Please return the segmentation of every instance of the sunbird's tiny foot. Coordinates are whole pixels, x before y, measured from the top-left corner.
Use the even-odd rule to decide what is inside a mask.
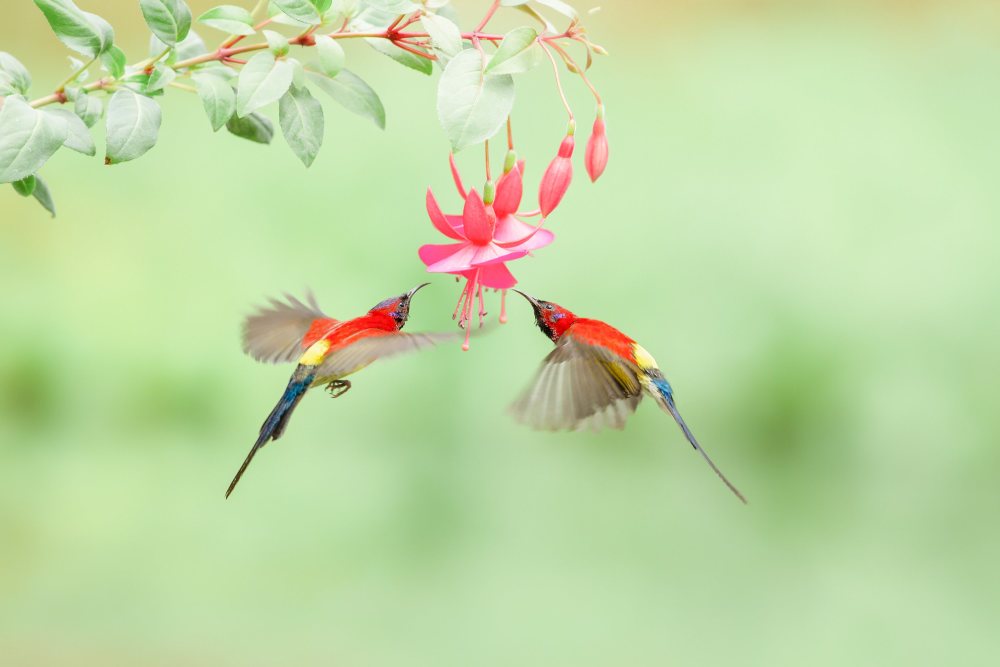
[[[340,396],[347,392],[351,387],[351,382],[347,380],[335,380],[327,384],[326,388],[332,398],[335,398]]]

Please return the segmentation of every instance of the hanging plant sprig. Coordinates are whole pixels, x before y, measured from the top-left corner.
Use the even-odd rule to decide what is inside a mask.
[[[213,131],[225,127],[230,134],[259,143],[271,143],[275,130],[267,109],[276,105],[278,124],[291,150],[307,167],[316,159],[325,135],[325,109],[312,93],[318,90],[346,109],[385,128],[386,112],[376,92],[359,76],[346,67],[345,43],[360,41],[410,69],[430,75],[436,62],[443,73],[437,110],[454,151],[483,141],[503,124],[514,104],[512,77],[538,65],[543,47],[576,41],[587,44],[588,54],[599,49],[588,43],[571,7],[558,0],[497,0],[487,3],[480,18],[463,31],[447,0],[264,0],[249,8],[228,4],[210,9],[195,19],[184,0],[138,0],[137,5],[151,33],[149,53],[131,61],[117,44],[114,29],[106,20],[77,6],[73,0],[34,0],[58,39],[74,53],[69,74],[49,93],[31,99],[32,78],[20,59],[0,51],[0,183],[11,182],[18,194],[33,196],[54,214],[53,199],[39,171],[61,147],[96,156],[93,132],[102,119],[106,140],[105,164],[112,165],[134,160],[149,151],[158,141],[162,113],[157,98],[172,90],[199,96]],[[518,27],[503,35],[487,32],[487,25],[500,10],[522,13],[542,28]],[[225,34],[215,48],[208,48],[194,25]],[[543,13],[553,10],[570,18],[568,29],[559,32]],[[468,103],[479,91],[484,95]]]

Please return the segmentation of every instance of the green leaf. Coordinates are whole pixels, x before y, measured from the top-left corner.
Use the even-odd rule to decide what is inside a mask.
[[[318,59],[317,63],[320,71],[330,77],[336,77],[343,67],[345,62],[345,54],[343,49],[337,41],[325,35],[319,35],[315,37]]]
[[[36,178],[34,175],[30,175],[18,181],[13,181],[11,184],[17,193],[24,197],[28,197],[32,195],[36,187]]]
[[[249,11],[242,7],[230,5],[222,5],[209,10],[198,18],[199,22],[227,33],[237,35],[251,35],[255,33],[253,26],[253,19]]]
[[[288,54],[290,48],[287,38],[277,32],[269,30],[264,30],[263,33],[268,44],[270,51],[277,57],[282,57]]]
[[[3,106],[0,110],[0,183],[9,182],[22,179],[37,172],[41,167],[66,141],[69,130],[64,120],[35,110],[20,97],[11,96],[6,98]]]
[[[510,113],[514,100],[513,78],[509,75],[484,76],[482,57],[478,50],[470,49],[462,52],[450,61],[440,79],[438,90],[437,106],[440,122],[455,151],[483,141],[495,134]]]
[[[30,87],[31,83],[31,78],[27,69],[13,56],[6,52],[0,51],[0,72],[6,75],[10,88],[0,94],[7,95],[14,93],[26,94]]]
[[[100,118],[103,111],[103,104],[100,99],[86,94],[87,93],[79,93],[75,100],[74,110],[88,128],[93,127]]]
[[[537,3],[548,7],[571,19],[575,19],[579,16],[574,8],[561,0],[535,0]]]
[[[104,52],[113,44],[114,32],[110,25],[98,16],[82,11],[70,0],[34,0],[37,7],[41,10],[57,38],[72,50],[92,58]]]
[[[164,61],[171,66],[176,62],[199,56],[207,53],[207,49],[203,41],[194,30],[190,30],[186,38],[177,44]],[[150,35],[149,46],[149,57],[153,58],[158,56],[169,46],[154,35]],[[217,61],[198,66],[216,65]]]
[[[140,7],[144,18],[151,31],[165,44],[172,46],[185,39],[191,27],[192,17],[191,12],[184,0],[139,0]]]
[[[279,102],[279,123],[286,141],[298,158],[308,167],[312,164],[322,145],[324,132],[324,115],[322,105],[309,92],[306,88],[293,88],[284,94]]]
[[[292,82],[292,88],[303,88],[306,84],[305,73],[305,69],[301,62],[294,58],[287,58],[293,69]]]
[[[278,60],[269,52],[260,52],[250,59],[240,72],[237,89],[237,113],[241,118],[270,103],[277,101],[291,86],[293,74],[293,66],[285,60]]]
[[[68,134],[64,145],[73,150],[89,156],[94,156],[96,152],[95,144],[87,126],[76,114],[65,108],[42,109],[42,113],[51,115],[61,119],[67,124]]]
[[[381,129],[385,129],[385,111],[382,103],[375,91],[359,77],[347,69],[343,69],[336,78],[330,78],[314,73],[310,73],[309,77],[320,89],[345,108],[352,112],[370,119]]]
[[[126,54],[116,45],[111,45],[100,57],[102,64],[111,76],[117,79],[122,77],[125,73],[126,61]]]
[[[456,24],[444,17],[432,14],[427,14],[420,19],[430,38],[432,44],[439,53],[445,57],[441,65],[446,65],[446,61],[453,57],[463,50],[463,41],[460,30]]]
[[[500,45],[489,61],[485,69],[485,73],[490,73],[494,68],[518,55],[535,44],[538,35],[536,31],[529,27],[520,27],[512,30],[506,34]]]
[[[397,15],[413,12],[423,7],[410,0],[368,0],[367,4],[374,8]]]
[[[286,15],[302,23],[310,25],[318,25],[321,20],[321,15],[315,3],[308,0],[272,0],[272,4]]]
[[[366,42],[376,50],[403,65],[414,70],[427,75],[431,74],[433,70],[433,64],[431,60],[414,54],[398,47],[387,40],[379,38],[366,38]]]
[[[136,159],[152,148],[156,142],[161,121],[161,111],[156,102],[148,97],[138,94],[127,88],[120,88],[112,97],[108,104],[105,123],[107,144],[105,164],[115,164]]]
[[[146,87],[146,92],[154,92],[162,90],[172,82],[176,77],[176,71],[162,63],[157,63],[149,77]]]
[[[207,115],[210,121],[213,131],[217,131],[230,120],[235,111],[236,103],[236,97],[235,92],[229,83],[221,77],[210,73],[194,74],[193,79]]]
[[[273,137],[273,127],[269,119],[258,113],[252,113],[242,118],[234,114],[226,124],[227,129],[233,134],[239,137],[258,143],[265,144],[269,144]]]
[[[56,208],[50,192],[45,181],[37,173],[35,176],[35,185],[33,193],[34,198],[47,210],[51,213],[52,217],[56,217]]]
[[[542,63],[544,56],[541,47],[537,45],[532,45],[527,48],[516,55],[491,68],[492,61],[487,66],[487,71],[490,76],[505,74],[519,74],[530,70]]]

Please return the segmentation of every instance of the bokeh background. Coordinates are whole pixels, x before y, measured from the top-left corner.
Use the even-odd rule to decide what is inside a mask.
[[[179,90],[167,95],[159,145],[135,163],[112,167],[64,150],[43,170],[59,206],[58,219],[5,188],[0,204],[0,663],[11,665],[615,665],[713,664],[774,665],[996,664],[1000,658],[1000,536],[998,532],[1000,277],[1000,5],[990,1],[609,1],[585,21],[611,53],[592,72],[607,101],[612,160],[598,185],[587,183],[578,155],[576,182],[551,223],[557,242],[512,267],[528,291],[614,323],[644,343],[675,385],[680,406],[707,449],[752,501],[743,508],[692,452],[668,417],[644,404],[623,433],[538,435],[513,424],[504,411],[549,349],[523,303],[511,299],[511,323],[462,353],[457,345],[372,366],[336,403],[317,392],[304,400],[285,438],[263,450],[229,502],[222,493],[284,385],[289,368],[257,365],[239,351],[240,319],[265,296],[312,287],[329,313],[348,317],[425,279],[415,248],[439,240],[423,212],[423,188],[432,185],[452,211],[446,142],[435,121],[435,83],[351,44],[348,64],[376,87],[388,108],[387,131],[328,104],[326,144],[313,168],[305,170],[279,137],[267,148],[211,131],[197,99]],[[545,67],[519,80],[515,121],[531,191],[561,138],[564,119]],[[65,52],[32,4],[23,0],[4,5],[0,45],[30,65],[39,96],[65,76]],[[440,276],[415,301],[411,329],[446,329],[459,287]],[[135,2],[83,3],[112,21],[132,62],[145,53],[147,35]],[[586,129],[594,107],[581,85],[570,83],[571,98]],[[469,182],[481,179],[479,154],[461,155]],[[484,3],[458,2],[459,15],[470,20]]]

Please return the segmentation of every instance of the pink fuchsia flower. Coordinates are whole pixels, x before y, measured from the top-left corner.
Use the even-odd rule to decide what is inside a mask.
[[[547,217],[558,205],[568,189],[572,178],[572,164],[571,159],[574,148],[574,139],[572,131],[565,137],[560,146],[556,157],[551,161],[544,174],[540,184],[539,193],[539,202],[542,218]]]
[[[505,303],[505,291],[518,283],[505,263],[527,256],[531,251],[551,243],[554,237],[551,232],[521,221],[517,216],[523,193],[523,161],[518,163],[498,180],[492,202],[485,199],[474,189],[466,192],[452,158],[452,170],[458,192],[465,200],[462,216],[444,214],[429,188],[426,197],[427,212],[435,229],[457,243],[424,245],[417,251],[429,272],[450,273],[466,279],[466,283],[455,311],[460,325],[466,328],[466,339],[462,349],[468,349],[473,309],[478,300],[478,314],[481,325],[485,314],[483,288],[491,288],[504,291],[501,304]],[[502,304],[501,322],[506,320]]]
[[[588,140],[585,152],[585,165],[592,182],[596,182],[605,169],[607,164],[609,151],[605,125],[603,117],[603,106],[598,108],[598,114],[593,126],[592,134]]]

